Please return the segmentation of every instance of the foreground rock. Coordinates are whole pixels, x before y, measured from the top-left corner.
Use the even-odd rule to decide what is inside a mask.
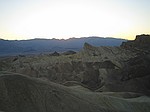
[[[128,93],[112,93],[114,92],[108,93],[97,93],[77,90],[63,86],[50,82],[44,81],[39,79],[31,78],[18,74],[8,73],[4,72],[0,72],[0,111],[5,112],[142,112],[144,109],[144,112],[149,112],[150,110],[150,98],[145,96],[141,96],[140,94]]]

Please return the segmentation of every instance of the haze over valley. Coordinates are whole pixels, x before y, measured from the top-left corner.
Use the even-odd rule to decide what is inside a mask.
[[[0,40],[0,56],[8,56],[23,55],[40,54],[44,54],[49,53],[49,54],[56,51],[57,52],[76,51],[74,52],[80,51],[83,47],[84,43],[86,42],[92,45],[97,46],[120,46],[122,42],[123,42],[127,41],[125,39],[109,38],[96,37],[92,36],[94,37],[89,37],[75,38],[65,39],[67,40],[61,39],[62,40],[56,39],[40,39],[22,40],[18,40],[20,41],[14,40]]]

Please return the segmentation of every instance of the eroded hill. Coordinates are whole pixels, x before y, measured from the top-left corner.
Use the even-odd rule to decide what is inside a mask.
[[[114,111],[125,112],[137,112],[141,109],[145,109],[144,112],[149,112],[149,107],[150,84],[150,44],[149,35],[140,35],[136,37],[135,41],[129,41],[123,44],[119,47],[110,47],[106,46],[96,47],[89,44],[85,43],[83,48],[80,52],[74,53],[70,52],[54,55],[50,54],[46,54],[31,56],[19,56],[0,58],[0,70],[3,74],[2,78],[3,77],[8,77],[5,79],[9,80],[9,77],[21,77],[22,81],[23,76],[10,75],[14,73],[24,74],[26,76],[37,78],[35,79],[29,79],[25,77],[25,79],[29,80],[34,83],[38,81],[38,82],[43,84],[47,87],[53,85],[57,85],[58,89],[65,91],[62,95],[61,91],[58,98],[60,97],[64,98],[63,94],[69,97],[70,101],[74,103],[71,105],[76,105],[78,109],[84,107],[89,107],[89,112],[99,112],[103,111],[110,112]],[[52,100],[53,101],[57,100],[55,105],[49,104],[57,108],[59,112],[65,106],[70,104],[64,102],[69,99],[64,99],[64,101],[60,98],[63,103],[60,103],[62,108],[58,108],[57,98]],[[24,85],[17,85],[19,78],[17,78],[13,87],[14,89],[10,86],[11,91],[16,93],[21,90],[14,90],[16,85],[16,88],[20,88]],[[73,107],[67,107],[66,111],[78,111]],[[23,90],[23,94],[31,94],[33,93],[24,93],[29,86],[25,86]],[[74,95],[80,99],[77,99],[72,98],[72,94],[78,94],[79,96]],[[6,84],[2,80],[2,85],[6,85],[8,83],[10,85],[14,83],[7,82]],[[41,91],[45,91],[45,87],[40,86]],[[96,99],[102,96],[102,102]],[[85,103],[85,98],[92,102]],[[31,102],[38,107],[39,103]],[[139,104],[147,104],[143,107],[140,107]],[[77,102],[81,102],[82,107],[78,105]],[[40,93],[43,99],[43,94],[45,95],[45,93]],[[6,70],[8,74],[7,76],[5,76]],[[128,101],[124,100],[124,98],[128,98]],[[86,111],[86,109],[81,110],[82,112]],[[110,97],[116,97],[112,100]],[[32,97],[34,97],[34,93],[36,94],[35,90]],[[106,100],[107,99],[113,101],[111,102]],[[118,97],[122,99],[118,101]],[[137,97],[137,99],[129,99]],[[4,98],[1,102],[5,102]],[[120,103],[121,103],[123,107],[120,107]],[[7,91],[3,91],[2,94],[3,94]],[[52,94],[49,93],[47,97]],[[125,107],[130,109],[128,111]],[[111,106],[107,105],[108,102]],[[50,107],[51,110],[54,107]],[[93,110],[94,107],[97,110]],[[40,109],[39,112],[43,112]],[[56,112],[53,109],[52,112]],[[40,98],[41,96],[36,96]],[[145,96],[141,98],[140,96]],[[14,101],[17,101],[20,99],[18,99]],[[147,102],[142,102],[145,100]],[[108,107],[106,109],[106,104]],[[130,105],[132,107],[127,107]],[[82,99],[79,98],[82,96]],[[36,101],[38,102],[38,98]],[[10,103],[6,101],[8,104]],[[138,102],[143,101],[140,103]],[[12,105],[13,103],[9,104]]]
[[[15,74],[11,73],[1,72],[0,75],[0,110],[4,112],[140,112],[144,110],[144,112],[149,112],[150,108],[150,98],[148,97],[132,93],[103,93],[89,92],[82,90],[77,90],[70,88],[57,84],[51,82],[47,82],[40,79],[31,78],[20,74]],[[130,100],[129,97],[124,97],[126,96],[130,96]]]

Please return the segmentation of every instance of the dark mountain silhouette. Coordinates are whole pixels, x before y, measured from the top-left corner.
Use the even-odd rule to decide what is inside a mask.
[[[57,39],[40,39],[22,40],[0,40],[0,56],[12,55],[21,54],[32,54],[48,52],[52,52],[56,51],[58,52],[62,52],[70,50],[77,51],[81,50],[85,42],[86,42],[92,45],[97,46],[119,46],[123,41],[127,41],[123,39],[110,38],[94,37],[83,37],[81,38],[71,38],[66,40],[62,39],[61,40]]]

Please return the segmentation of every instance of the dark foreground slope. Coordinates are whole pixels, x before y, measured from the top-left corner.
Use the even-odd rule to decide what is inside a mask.
[[[27,77],[19,74],[7,73],[1,72],[0,75],[0,111],[9,112],[149,112],[150,110],[150,98],[145,96],[136,95],[132,93],[123,93],[119,95],[119,93],[97,93],[89,92],[81,90],[75,90],[50,82],[43,81],[38,79],[32,78]],[[130,96],[130,98],[123,98],[123,94],[128,94],[125,96]]]

